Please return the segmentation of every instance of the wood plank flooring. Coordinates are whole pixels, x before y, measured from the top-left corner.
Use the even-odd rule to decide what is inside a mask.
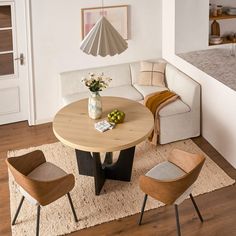
[[[190,200],[186,200],[179,208],[180,219],[182,236],[232,236],[236,235],[236,186],[234,185],[213,192],[201,195],[195,198],[205,221],[202,225],[199,220],[195,212]],[[4,160],[5,160],[8,150],[26,148],[32,146],[36,146],[47,143],[52,143],[57,141],[52,131],[51,123],[37,126],[29,127],[26,122],[22,122],[8,125],[0,126],[0,236],[11,236],[9,197],[7,168]],[[106,223],[76,232],[69,234],[72,236],[106,236],[111,235],[142,236],[140,235],[149,236],[172,236],[176,235],[176,230],[174,210],[172,206],[167,206],[149,211],[144,213],[143,226],[137,226],[138,214],[118,220]],[[236,180],[236,170],[225,161],[219,153],[201,136],[192,140],[218,164],[227,174]]]

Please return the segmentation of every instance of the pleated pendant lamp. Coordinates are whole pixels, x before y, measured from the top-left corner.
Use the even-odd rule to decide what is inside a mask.
[[[87,54],[90,54],[94,56],[100,55],[100,56],[104,57],[108,55],[113,56],[116,54],[120,54],[128,48],[128,44],[127,43],[112,25],[106,18],[105,16],[102,16],[86,36],[82,42],[81,41],[80,49]]]

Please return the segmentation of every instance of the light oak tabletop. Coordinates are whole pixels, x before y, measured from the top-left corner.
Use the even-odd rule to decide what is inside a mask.
[[[122,150],[132,147],[145,140],[152,132],[154,124],[153,114],[143,105],[135,101],[118,97],[104,97],[102,99],[102,105],[103,111],[101,119],[95,120],[89,118],[87,104],[88,106],[88,99],[84,99],[70,104],[59,110],[54,119],[53,124],[53,131],[57,138],[64,144],[73,148],[85,151],[94,152],[110,152]],[[106,119],[108,113],[115,109],[122,111],[126,114],[124,122],[120,124],[117,124],[115,128],[102,133],[98,131],[94,128],[94,124],[99,121]]]

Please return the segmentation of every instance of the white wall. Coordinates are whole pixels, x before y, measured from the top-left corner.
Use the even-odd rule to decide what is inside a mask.
[[[235,123],[236,117],[235,109],[236,99],[236,92],[221,83],[192,65],[182,59],[175,54],[175,6],[179,0],[163,0],[163,13],[162,24],[169,27],[163,27],[163,35],[162,33],[163,41],[162,54],[164,58],[196,81],[201,85],[202,109],[201,120],[202,118],[202,136],[230,163],[236,168],[236,127]],[[187,20],[191,21],[191,17]]]
[[[162,17],[161,6],[161,0],[151,0],[147,1],[127,0],[126,1],[110,0],[105,2],[106,5],[117,5],[126,4],[130,5],[130,27],[131,39],[128,41],[129,47],[125,52],[118,56],[102,58],[103,57],[95,57],[87,55],[81,52],[79,48],[81,40],[81,16],[80,12],[81,8],[90,7],[95,7],[100,5],[102,1],[62,0],[39,0],[32,0],[32,24],[34,64],[35,76],[36,108],[36,123],[48,121],[52,119],[58,108],[60,100],[59,93],[59,75],[61,72],[79,69],[96,67],[111,64],[116,64],[144,59],[149,59],[156,58],[161,56],[161,38],[162,26],[161,21]]]
[[[209,2],[205,0],[178,0],[178,4],[175,5],[175,47],[176,53],[179,53],[204,49],[208,48],[208,38],[209,30],[208,26],[209,18]]]

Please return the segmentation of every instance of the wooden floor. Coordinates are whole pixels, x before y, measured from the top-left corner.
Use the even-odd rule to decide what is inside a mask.
[[[202,225],[198,219],[190,200],[186,200],[179,208],[180,219],[182,236],[232,236],[236,235],[236,186],[235,185],[196,197],[196,200],[205,221]],[[7,151],[13,149],[20,149],[47,143],[51,143],[56,141],[52,131],[51,124],[46,124],[29,128],[26,122],[22,122],[8,125],[0,126],[0,236],[11,236],[10,220],[9,199],[8,180],[7,169],[4,161]],[[154,236],[176,235],[176,230],[174,210],[172,206],[167,206],[145,212],[142,226],[137,226],[138,214],[115,221],[93,227],[70,234],[74,236],[127,235],[137,236],[141,235]],[[194,142],[218,164],[227,174],[236,180],[236,170],[229,165],[202,137],[193,139]]]

